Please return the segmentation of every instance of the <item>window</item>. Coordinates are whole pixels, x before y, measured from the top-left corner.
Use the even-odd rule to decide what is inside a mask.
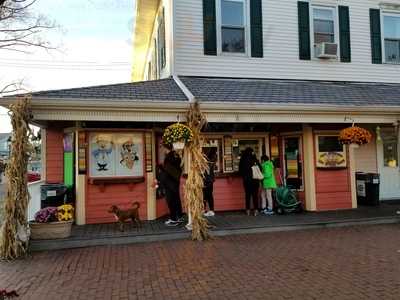
[[[154,39],[153,44],[153,51],[151,60],[152,64],[152,70],[151,79],[154,80],[158,79],[159,77],[158,59],[157,54],[157,41],[158,40]]]
[[[302,147],[300,137],[285,137],[283,141],[284,157],[284,167],[285,181],[287,185],[295,189],[299,190],[303,190],[303,168],[302,153],[301,151]]]
[[[163,7],[161,14],[159,15],[158,22],[158,50],[159,68],[160,70],[165,68],[166,62],[166,49],[165,28],[165,10]]]
[[[336,40],[335,35],[335,9],[331,8],[325,8],[317,7],[319,8],[313,7],[313,17],[314,39],[314,44],[324,43],[335,43]]]
[[[384,33],[384,38],[385,60],[387,63],[391,63],[400,64],[400,15],[384,15],[383,19]]]
[[[255,139],[248,138],[250,139],[236,139],[232,140],[232,148],[233,170],[235,171],[239,171],[239,165],[241,156],[245,149],[249,148],[253,149],[253,150],[257,157],[257,159],[261,159],[262,149],[262,140],[258,138],[253,138]]]
[[[143,135],[136,133],[90,133],[89,154],[90,176],[93,177],[142,177],[144,173],[143,166]]]
[[[383,130],[382,135],[383,148],[384,164],[385,167],[389,167],[396,168],[398,165],[398,147],[396,130],[394,128],[392,129]]]
[[[221,140],[219,139],[206,139],[206,140],[202,147],[203,153],[207,154],[211,156],[215,155],[215,167],[214,171],[217,173],[221,172],[221,166],[220,162],[221,152]]]
[[[246,0],[220,0],[221,6],[221,51],[228,53],[246,53],[246,18]]]
[[[319,168],[346,168],[347,165],[345,148],[343,144],[341,144],[337,135],[317,135],[316,139],[317,151],[316,160],[317,158],[316,166]]]

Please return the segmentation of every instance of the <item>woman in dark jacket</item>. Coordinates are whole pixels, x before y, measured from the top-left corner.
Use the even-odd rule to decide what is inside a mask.
[[[209,170],[205,172],[204,177],[203,184],[204,182],[203,193],[204,207],[205,211],[204,216],[209,217],[211,217],[215,215],[214,210],[214,206],[213,187],[215,179],[214,168],[215,168],[216,154],[212,149],[209,149],[208,153],[207,154],[208,164]],[[208,205],[209,210],[207,212],[207,203]]]
[[[165,195],[167,203],[170,213],[170,219],[164,223],[168,226],[176,226],[183,221],[182,218],[183,215],[182,210],[182,206],[180,196],[180,179],[182,172],[181,163],[181,159],[179,155],[174,151],[170,151],[165,157],[163,166],[160,170],[160,183],[165,191]]]
[[[251,212],[251,202],[253,202],[253,207],[254,213],[253,211],[254,216],[258,215],[258,198],[259,184],[259,180],[253,179],[253,175],[252,168],[254,165],[258,165],[260,167],[256,157],[252,148],[246,148],[243,153],[240,160],[239,165],[239,172],[242,178],[245,191],[246,207],[246,212],[249,216]]]

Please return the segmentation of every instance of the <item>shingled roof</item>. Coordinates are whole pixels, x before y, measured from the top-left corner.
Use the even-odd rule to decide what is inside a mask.
[[[172,78],[158,80],[130,83],[117,84],[96,86],[77,88],[55,90],[35,92],[32,95],[33,99],[37,98],[44,99],[49,98],[53,99],[57,98],[62,99],[85,99],[108,100],[113,99],[117,100],[142,101],[156,101],[160,100],[165,101],[187,101],[187,99],[181,89],[180,89]]]
[[[247,103],[278,104],[297,104],[308,105],[312,104],[327,105],[366,106],[400,106],[400,84],[364,83],[331,82],[309,81],[279,80],[237,79],[181,77],[181,80],[197,99],[203,102],[224,102]]]
[[[370,83],[361,83],[285,80],[208,78],[199,77],[178,77],[199,102],[223,103],[227,102],[240,103],[311,105],[362,106],[400,106],[400,84]],[[33,99],[63,99],[68,100],[72,99],[87,100],[94,99],[98,100],[139,101],[189,101],[173,78],[142,82],[98,86],[38,92],[32,94]]]

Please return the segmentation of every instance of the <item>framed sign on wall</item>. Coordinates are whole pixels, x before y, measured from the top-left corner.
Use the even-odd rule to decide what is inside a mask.
[[[91,133],[89,137],[89,163],[90,177],[142,177],[144,173],[143,167],[144,163],[143,152],[143,135],[139,133]]]
[[[347,168],[347,158],[345,146],[341,144],[338,138],[338,135],[316,135],[316,155],[317,163],[316,161],[317,168]]]

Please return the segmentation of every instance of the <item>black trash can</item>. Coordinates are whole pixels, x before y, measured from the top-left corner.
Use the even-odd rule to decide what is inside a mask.
[[[380,178],[379,174],[373,173],[363,173],[357,172],[356,174],[357,196],[357,200],[358,204],[363,205],[369,205],[374,206],[379,205],[379,196]]]
[[[50,207],[56,207],[68,202],[67,196],[68,194],[68,188],[63,184],[44,184],[46,185],[41,185],[41,208]]]

